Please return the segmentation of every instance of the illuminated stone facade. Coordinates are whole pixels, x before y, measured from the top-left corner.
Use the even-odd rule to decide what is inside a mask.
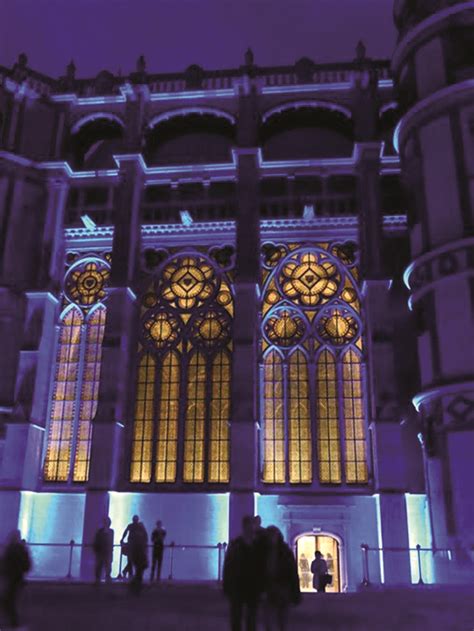
[[[402,79],[397,102],[389,62],[369,59],[361,43],[352,62],[323,66],[305,58],[288,67],[259,68],[249,50],[240,69],[210,72],[191,65],[183,74],[148,74],[143,57],[128,78],[102,72],[92,80],[77,79],[71,62],[64,77],[56,81],[31,70],[24,55],[12,69],[0,68],[1,345],[0,503],[2,511],[1,537],[18,525],[29,543],[89,543],[102,518],[109,513],[118,536],[135,511],[150,529],[159,517],[176,544],[216,546],[238,533],[242,515],[258,512],[266,525],[274,522],[301,553],[304,535],[328,538],[338,566],[334,589],[355,590],[365,577],[361,545],[369,546],[367,561],[372,582],[400,583],[418,580],[416,558],[407,548],[431,548],[442,518],[446,525],[439,548],[468,550],[473,543],[455,518],[470,519],[456,504],[439,516],[443,458],[430,452],[434,423],[423,411],[440,399],[425,370],[426,344],[409,309],[403,271],[413,291],[411,306],[437,297],[423,287],[438,281],[421,273],[439,250],[450,275],[460,274],[456,257],[466,258],[453,219],[440,217],[439,239],[422,246],[414,213],[424,192],[416,176],[426,170],[408,151],[410,130],[419,122]],[[208,549],[202,556],[184,555],[174,574],[182,578],[214,578],[216,563]],[[58,575],[70,548],[34,547],[38,575]],[[426,550],[423,558],[424,580],[449,580],[451,573]],[[90,575],[90,550],[73,548],[72,574]],[[402,192],[400,160],[392,143],[394,135],[404,156],[410,199]],[[468,289],[466,274],[438,285],[453,301],[457,283]],[[451,393],[454,414],[469,408],[469,396]],[[398,80],[405,54],[403,39],[395,53],[394,70]],[[449,183],[438,195],[456,191],[456,174],[446,167]],[[439,153],[438,134],[425,138]],[[466,419],[465,440],[472,441],[472,429]],[[445,126],[446,142],[459,142]]]

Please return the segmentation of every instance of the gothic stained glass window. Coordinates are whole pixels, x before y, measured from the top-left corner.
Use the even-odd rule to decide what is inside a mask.
[[[104,333],[106,314],[105,308],[101,305],[94,309],[87,319],[86,335],[79,414],[79,424],[77,437],[73,479],[76,482],[87,482],[89,475],[89,461],[92,433],[92,421],[95,416],[97,409],[100,379],[100,372],[102,352],[102,342]]]
[[[263,375],[263,413],[264,419],[263,438],[264,466],[263,477],[265,482],[280,483],[285,482],[286,472],[284,415],[283,370],[281,357],[276,351],[272,351],[264,358]]]
[[[175,482],[177,473],[177,450],[180,380],[180,372],[179,359],[175,352],[170,351],[164,358],[161,369],[161,382],[158,425],[158,434],[156,450],[156,473],[155,478],[156,482]],[[153,423],[153,410],[151,410],[151,426]],[[154,374],[151,380],[153,384]]]
[[[150,442],[154,445],[151,460],[146,461],[142,452],[132,447],[130,482],[182,483],[228,483],[230,477],[229,450],[230,380],[231,323],[233,314],[232,294],[226,273],[203,254],[196,252],[167,255],[142,298],[142,321],[139,353],[145,351],[153,357],[156,364],[156,372],[145,375],[147,385],[141,383],[140,372],[137,384],[137,400],[146,387],[150,393],[157,393],[149,408]],[[151,468],[145,477],[136,475],[143,465]],[[139,426],[142,420],[136,412],[134,426]]]
[[[131,482],[150,482],[152,475],[152,455],[154,411],[154,384],[156,371],[155,360],[149,353],[141,357],[138,370],[137,389],[135,407],[135,419],[132,446],[132,454],[131,477]]]
[[[185,482],[204,482],[204,432],[206,413],[206,388],[207,372],[205,359],[201,353],[194,353],[189,363],[188,374],[187,403],[186,408],[184,445],[184,469],[183,478]]]
[[[309,384],[307,362],[305,355],[300,349],[290,356],[289,363],[288,388],[289,468],[289,478],[291,483],[309,483],[312,479],[312,445],[310,415]]]
[[[327,350],[322,350],[317,361],[316,376],[316,392],[318,429],[317,434],[319,469],[319,480],[324,483],[341,483],[341,464],[338,397],[337,390],[337,384],[336,363],[333,355]]]
[[[220,351],[213,361],[211,380],[210,423],[209,441],[210,441],[209,453],[208,476],[209,482],[222,483],[228,483],[230,478],[229,453],[229,428],[228,424],[230,415],[230,359],[227,351]]]
[[[48,439],[44,469],[44,480],[49,481],[60,481],[65,482],[69,480],[71,454],[78,383],[83,317],[82,313],[77,307],[70,307],[64,315],[59,330],[59,341],[56,362],[56,369],[53,398],[50,416]]]
[[[71,264],[66,274],[63,295],[64,308],[58,327],[58,342],[50,408],[44,466],[44,481],[49,482],[74,482],[83,483],[88,481],[92,430],[92,425],[97,409],[103,337],[105,328],[106,308],[101,302],[106,296],[106,285],[110,268],[108,261],[91,257],[80,257]]]
[[[355,350],[351,349],[344,354],[342,368],[344,414],[345,426],[345,458],[346,480],[350,483],[365,483],[368,479],[366,448],[366,437],[365,432],[362,375],[362,369],[360,355]]]
[[[308,246],[265,243],[262,248],[263,267],[262,340],[263,361],[262,384],[262,478],[264,483],[303,484],[313,482],[313,469],[321,484],[368,483],[366,446],[364,384],[363,380],[361,322],[355,247],[353,243],[324,243]]]

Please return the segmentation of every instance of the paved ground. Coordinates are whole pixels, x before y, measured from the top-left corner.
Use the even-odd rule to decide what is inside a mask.
[[[124,585],[103,586],[98,592],[91,585],[43,584],[28,584],[23,597],[23,615],[29,631],[184,631],[227,631],[227,603],[216,585],[163,584],[159,587],[147,587],[140,598],[130,596]],[[410,590],[393,590],[347,594],[305,595],[302,605],[292,611],[289,631],[311,630],[345,631],[474,631],[474,589],[468,590],[414,588]],[[0,619],[0,631],[4,630],[2,617]]]

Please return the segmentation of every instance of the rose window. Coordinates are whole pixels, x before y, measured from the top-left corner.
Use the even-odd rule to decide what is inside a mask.
[[[163,312],[150,315],[145,318],[143,330],[146,341],[157,349],[162,349],[171,345],[177,340],[180,330],[178,320],[169,314]]]
[[[192,331],[193,335],[200,344],[206,346],[211,346],[223,342],[227,342],[230,334],[228,321],[224,314],[214,311],[210,311],[203,315],[199,315],[193,322]]]
[[[335,264],[316,253],[305,253],[297,260],[292,260],[283,267],[279,282],[286,297],[303,306],[310,307],[325,303],[336,294],[340,281],[340,276]]]
[[[340,345],[351,341],[357,336],[359,327],[356,318],[346,310],[335,308],[325,313],[320,319],[318,323],[318,333],[324,340],[332,342],[333,344]]]
[[[102,300],[106,295],[106,282],[109,278],[110,272],[108,265],[102,261],[99,260],[95,261],[89,261],[74,267],[67,276],[65,290],[67,295],[70,300],[84,306],[90,306]]]
[[[200,259],[187,257],[182,259],[176,259],[166,266],[163,272],[163,283],[162,294],[163,298],[176,307],[187,310],[191,309],[209,299],[214,293],[216,286],[216,280],[213,268],[205,259]]]
[[[298,315],[288,310],[283,310],[269,318],[265,324],[264,331],[269,341],[282,347],[292,346],[301,341],[305,334],[306,329],[304,320]]]

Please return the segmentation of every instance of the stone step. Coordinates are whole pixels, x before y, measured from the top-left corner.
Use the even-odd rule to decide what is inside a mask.
[[[130,595],[126,584],[102,584],[99,588],[83,583],[56,583],[34,582],[27,585],[22,598],[23,620],[31,631],[117,631],[194,630],[225,631],[228,627],[228,605],[218,584],[172,583],[165,582],[159,585],[145,585],[141,597]],[[471,631],[474,627],[474,588],[415,588],[391,589],[345,594],[305,594],[301,606],[292,609],[289,628],[293,631],[320,629],[331,631]]]

